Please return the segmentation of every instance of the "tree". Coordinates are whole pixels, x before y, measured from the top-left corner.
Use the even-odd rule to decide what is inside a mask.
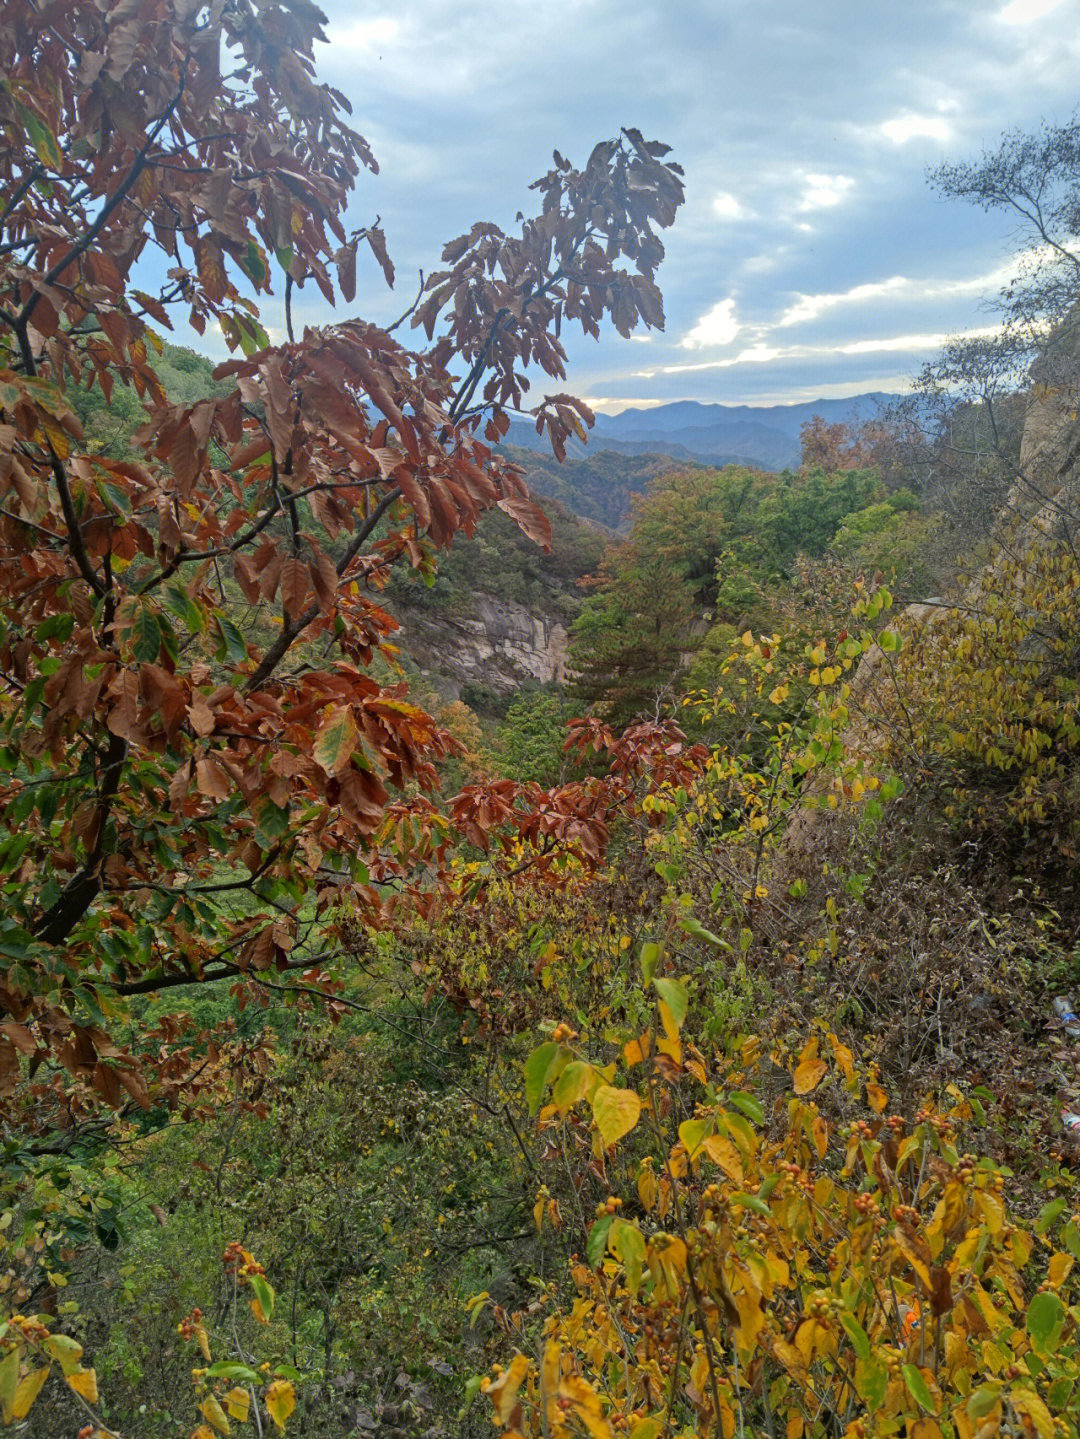
[[[0,677],[2,919],[0,1098],[30,1128],[73,1122],[94,1102],[147,1104],[197,1092],[215,1052],[192,1044],[176,1016],[128,1028],[138,996],[225,979],[253,993],[297,983],[328,989],[358,921],[382,926],[411,904],[423,911],[445,876],[452,821],[437,801],[437,764],[454,746],[434,720],[371,668],[395,625],[376,598],[394,564],[430,569],[433,556],[495,506],[543,545],[549,530],[518,469],[495,449],[529,387],[528,366],[557,382],[566,372],[561,327],[663,325],[657,228],[670,225],[683,198],[681,171],[635,129],[597,145],[581,170],[560,155],[535,185],[540,207],[513,235],[485,222],[449,243],[415,303],[389,330],[355,319],[294,333],[290,297],[303,285],[353,302],[361,252],[394,280],[379,223],[347,231],[344,206],[359,177],[377,166],[340,93],[315,81],[311,51],[324,19],[310,0],[135,1],[9,0],[0,45]],[[151,360],[178,310],[198,332],[216,324],[238,357],[217,371],[228,392],[191,403],[169,403]],[[130,453],[118,459],[87,447],[77,411],[84,394],[136,395],[146,412]],[[557,453],[593,419],[580,400],[554,392],[528,410]],[[259,302],[283,284],[286,343],[271,345],[259,319]],[[495,814],[465,794],[455,810],[481,838]],[[546,834],[558,837],[559,798],[549,801]],[[407,318],[421,343],[411,350],[397,335]]]
[[[1027,244],[1016,258],[1016,273],[1000,294],[1001,327],[994,335],[952,340],[917,380],[915,393],[898,418],[906,435],[912,478],[921,475],[921,491],[943,508],[966,545],[984,539],[996,519],[1010,517],[1021,522],[1049,501],[1056,506],[1058,522],[1075,529],[1074,505],[1060,485],[1077,437],[1069,423],[1080,384],[1080,246],[1080,114],[1061,125],[1045,124],[1034,133],[1010,132],[977,159],[944,164],[931,171],[931,182],[945,198],[959,199],[1019,221],[1019,234]],[[1027,446],[1022,440],[1032,418]]]

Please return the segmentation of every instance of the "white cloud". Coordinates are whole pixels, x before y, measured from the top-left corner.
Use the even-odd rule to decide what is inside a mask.
[[[717,303],[702,316],[681,342],[682,347],[690,349],[728,345],[737,337],[741,327],[735,316],[735,302],[733,298],[728,298]]]
[[[966,339],[987,337],[999,333],[999,327],[981,327],[967,331],[961,336],[954,336],[943,333],[921,334],[863,340],[828,348],[828,352],[849,355],[854,355],[884,352],[899,352],[915,354],[931,350],[939,350],[950,340],[960,338]]]
[[[865,305],[876,300],[904,298],[924,302],[968,296],[993,296],[1003,288],[1025,264],[1029,266],[1044,256],[1045,246],[1037,250],[1028,250],[1006,264],[976,275],[961,279],[937,279],[896,275],[880,281],[863,283],[842,292],[807,294],[798,293],[794,303],[784,310],[776,323],[777,327],[784,328],[815,320],[827,311],[850,305]]]
[[[797,207],[802,212],[835,207],[842,201],[854,186],[855,182],[852,177],[842,174],[830,174],[815,172],[808,172],[803,175],[804,187]]]
[[[903,145],[916,138],[927,138],[944,142],[951,140],[953,133],[953,128],[950,122],[942,116],[907,114],[883,122],[878,128],[885,137],[897,145]]]
[[[901,276],[895,276],[883,281],[867,283],[855,287],[845,292],[812,295],[800,294],[794,304],[784,311],[777,323],[778,327],[786,327],[807,322],[817,318],[827,310],[849,303],[860,303],[907,289],[912,282]]]
[[[759,343],[744,349],[734,356],[715,360],[659,366],[649,370],[635,372],[635,378],[651,379],[657,374],[680,374],[725,369],[740,365],[790,361],[817,360],[832,356],[866,355],[880,353],[901,353],[916,356],[928,354],[941,350],[946,343],[959,339],[982,338],[1000,333],[997,327],[980,327],[957,334],[927,333],[879,337],[836,344],[805,344],[780,347]]]
[[[628,398],[586,395],[581,397],[590,409],[610,415],[616,415],[629,408],[640,409],[648,409],[671,403],[667,398],[647,397]]]
[[[1063,0],[1011,0],[998,13],[996,18],[1001,22],[1008,25],[1026,25],[1042,18],[1057,8]]]
[[[382,47],[392,44],[402,30],[398,20],[386,16],[356,20],[346,24],[332,24],[327,31],[328,41],[339,53],[343,48],[365,56],[376,52]]]
[[[715,196],[712,203],[713,212],[720,218],[727,220],[741,220],[751,218],[753,213],[731,192],[721,190]]]

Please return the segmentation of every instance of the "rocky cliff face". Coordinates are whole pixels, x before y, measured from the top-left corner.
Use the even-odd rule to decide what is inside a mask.
[[[482,685],[497,694],[508,694],[528,681],[562,683],[565,679],[568,632],[559,620],[516,603],[476,593],[469,615],[446,617],[430,611],[408,609],[401,614],[402,631],[395,638],[439,688],[457,699],[467,684]]]

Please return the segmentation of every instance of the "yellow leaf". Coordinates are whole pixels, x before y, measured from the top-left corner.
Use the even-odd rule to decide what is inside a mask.
[[[835,1060],[844,1075],[845,1080],[851,1080],[854,1075],[853,1055],[851,1049],[842,1044],[834,1033],[830,1032],[827,1036]]]
[[[540,1377],[542,1401],[549,1431],[554,1432],[559,1421],[558,1400],[558,1386],[561,1369],[561,1348],[554,1339],[549,1339],[544,1350]]]
[[[801,1095],[811,1092],[820,1082],[827,1072],[827,1065],[823,1060],[817,1058],[805,1060],[797,1066],[793,1076],[795,1093]]]
[[[210,1395],[198,1406],[200,1411],[214,1429],[223,1434],[230,1434],[230,1425],[227,1417],[216,1397]]]
[[[949,1180],[946,1185],[943,1200],[942,1228],[945,1235],[950,1236],[967,1218],[967,1203],[964,1186],[956,1180]]]
[[[828,1136],[828,1124],[821,1115],[816,1115],[812,1122],[812,1136],[819,1158],[824,1158],[827,1152]]]
[[[702,1141],[701,1148],[710,1160],[724,1170],[740,1186],[744,1181],[744,1170],[740,1154],[732,1141],[722,1136],[710,1135]]]
[[[265,1395],[265,1404],[269,1414],[279,1431],[283,1430],[286,1422],[296,1406],[295,1392],[292,1384],[285,1380],[276,1380],[268,1386]]]
[[[534,1206],[533,1213],[534,1220],[538,1234],[542,1232],[544,1215],[546,1210],[546,1205],[547,1197],[543,1191],[541,1191]]]
[[[1009,1399],[1012,1404],[1021,1414],[1025,1414],[1032,1422],[1040,1439],[1054,1439],[1055,1431],[1054,1420],[1042,1399],[1033,1391],[1025,1389],[1012,1389],[1009,1394]]]
[[[807,1371],[801,1351],[788,1341],[781,1339],[774,1339],[772,1348],[775,1355],[789,1372],[797,1379],[805,1380]]]
[[[975,1202],[976,1210],[981,1212],[987,1228],[994,1237],[999,1235],[1004,1225],[1005,1216],[1003,1203],[991,1191],[978,1191],[975,1196]]]
[[[663,1427],[662,1421],[654,1417],[649,1417],[638,1421],[630,1432],[629,1439],[656,1439]]]
[[[204,1325],[200,1323],[195,1326],[195,1334],[201,1351],[208,1364],[211,1360],[211,1355],[208,1340],[207,1332]]]
[[[66,1376],[69,1387],[89,1404],[96,1404],[98,1400],[98,1389],[95,1370],[91,1368],[76,1371]]]
[[[636,1126],[640,1116],[641,1102],[637,1092],[627,1089],[617,1089],[607,1085],[601,1085],[595,1091],[592,1099],[593,1117],[605,1148],[611,1147]]]
[[[933,1286],[927,1262],[930,1251],[923,1240],[914,1241],[899,1227],[893,1231],[893,1240],[908,1261],[928,1293],[932,1291]],[[925,1255],[916,1247],[916,1243],[926,1249]]]
[[[668,1041],[678,1042],[679,1032],[680,1027],[677,1019],[671,1008],[664,1000],[660,1000],[658,1005],[661,1021]]]
[[[815,1332],[817,1326],[814,1319],[808,1318],[801,1321],[795,1336],[795,1347],[803,1362],[807,1368],[813,1359]]]
[[[1072,1269],[1075,1262],[1073,1256],[1062,1252],[1058,1252],[1051,1256],[1048,1268],[1048,1277],[1052,1286],[1056,1288],[1060,1286],[1068,1276]]]
[[[600,1398],[584,1378],[574,1375],[569,1375],[561,1382],[559,1390],[560,1398],[569,1402],[572,1411],[585,1427],[593,1439],[614,1439],[614,1432],[604,1416]]]
[[[879,1085],[872,1081],[867,1081],[866,1085],[868,1102],[875,1113],[882,1113],[887,1106],[888,1098],[886,1091]]]
[[[674,1298],[679,1294],[681,1276],[686,1272],[687,1250],[684,1242],[676,1236],[661,1233],[655,1235],[647,1250],[649,1268],[656,1282],[657,1291],[665,1291],[660,1297]]]
[[[909,1439],[942,1439],[942,1432],[937,1422],[932,1418],[924,1416],[917,1420],[909,1430]]]
[[[657,1202],[658,1192],[657,1180],[651,1166],[643,1165],[637,1179],[637,1190],[640,1201],[646,1212],[651,1212]]]
[[[246,1422],[248,1418],[250,1405],[250,1395],[246,1389],[236,1386],[225,1395],[225,1404],[229,1417],[241,1422]]]
[[[261,1324],[266,1324],[269,1322],[267,1317],[258,1298],[252,1298],[250,1301],[250,1308],[256,1320]]]
[[[744,1290],[735,1295],[735,1303],[739,1316],[739,1327],[747,1344],[752,1345],[766,1321],[761,1309],[759,1297]]]
[[[12,1407],[12,1417],[17,1420],[25,1418],[38,1395],[50,1371],[49,1365],[25,1375],[17,1386]]]
[[[496,1421],[505,1427],[510,1423],[511,1417],[517,1408],[517,1394],[529,1370],[529,1360],[524,1354],[518,1353],[506,1370],[489,1384],[486,1390],[487,1396],[494,1405]]]
[[[630,1066],[643,1062],[648,1057],[650,1049],[650,1034],[646,1032],[637,1038],[626,1042],[623,1048],[623,1053],[626,1063]]]

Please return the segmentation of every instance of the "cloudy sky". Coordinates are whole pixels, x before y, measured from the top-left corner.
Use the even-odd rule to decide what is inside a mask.
[[[901,387],[946,336],[990,325],[987,303],[1006,278],[1020,241],[1006,219],[938,198],[925,181],[927,168],[946,158],[973,157],[1009,128],[1066,120],[1080,101],[1080,0],[818,0],[668,0],[547,0],[320,0],[329,17],[329,46],[319,48],[319,73],[351,96],[357,126],[372,143],[383,169],[356,194],[351,219],[357,225],[380,214],[399,276],[395,295],[386,294],[372,265],[358,299],[370,319],[394,318],[412,297],[417,267],[431,268],[442,243],[482,217],[508,225],[528,200],[527,183],[548,168],[553,147],[582,163],[593,143],[630,124],[669,144],[686,171],[687,202],[667,240],[668,257],[659,274],[668,314],[666,333],[628,344],[615,336],[570,344],[570,387],[605,409],[675,399],[767,404]],[[313,300],[308,319],[326,319]]]

